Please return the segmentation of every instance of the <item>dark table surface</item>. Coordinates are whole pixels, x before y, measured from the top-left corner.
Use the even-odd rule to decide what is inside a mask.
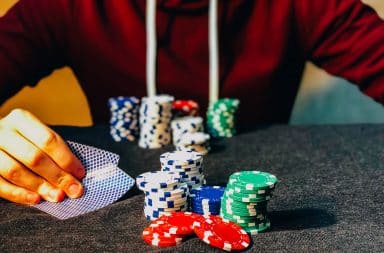
[[[384,125],[355,125],[353,126],[307,126],[303,127],[281,126],[266,126],[247,133],[243,133],[233,138],[214,142],[214,151],[204,158],[205,169],[208,185],[225,185],[230,174],[240,170],[263,170],[275,174],[280,181],[273,197],[268,206],[272,227],[269,231],[252,237],[254,245],[246,251],[253,252],[328,252],[332,251],[345,252],[384,252],[384,164]],[[175,252],[220,252],[196,238],[191,238],[177,247],[159,248],[148,246],[141,239],[142,230],[148,224],[143,215],[143,193],[133,188],[123,199],[107,207],[92,213],[66,220],[60,221],[34,208],[18,205],[0,200],[0,252]],[[164,152],[172,150],[172,146],[158,150],[142,150],[133,143],[115,143],[109,138],[107,126],[97,126],[89,128],[61,127],[55,128],[65,139],[83,143],[115,152],[121,156],[119,166],[134,178],[144,171],[160,170],[159,155]]]

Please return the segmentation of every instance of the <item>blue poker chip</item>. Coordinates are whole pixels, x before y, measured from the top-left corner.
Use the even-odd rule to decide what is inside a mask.
[[[202,202],[208,203],[221,201],[221,197],[223,196],[225,189],[225,187],[219,186],[202,186],[191,190],[190,195],[192,199],[198,200]]]

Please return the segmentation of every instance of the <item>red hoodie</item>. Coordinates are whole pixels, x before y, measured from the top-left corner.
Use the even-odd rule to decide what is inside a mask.
[[[257,123],[284,123],[288,121],[306,60],[311,61],[335,75],[341,76],[358,85],[363,92],[380,102],[384,102],[384,24],[373,10],[356,0],[220,0],[219,4],[220,72],[220,96],[238,98],[242,101],[239,115],[240,125],[251,126]],[[16,92],[25,84],[34,84],[56,68],[68,65],[72,68],[87,95],[95,122],[106,121],[109,116],[106,100],[111,96],[130,95],[140,97],[146,95],[145,74],[146,59],[145,0],[22,0],[12,8],[6,16],[0,19],[0,102]],[[204,109],[207,104],[209,63],[208,52],[208,0],[170,0],[158,1],[157,16],[158,49],[157,64],[157,92],[174,95],[177,99],[195,99]]]

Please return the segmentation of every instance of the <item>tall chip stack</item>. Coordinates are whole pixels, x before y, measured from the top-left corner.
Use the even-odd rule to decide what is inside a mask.
[[[225,99],[220,99],[214,103],[210,104],[207,111],[207,130],[210,135],[215,138],[231,137],[236,134],[236,113],[238,109],[240,101],[237,99],[223,98]]]
[[[188,133],[203,132],[204,130],[203,122],[203,118],[200,117],[186,116],[184,117],[175,118],[171,123],[172,133],[173,143],[176,147],[180,142],[181,138],[184,134]]]
[[[178,174],[173,172],[156,171],[152,172],[147,172],[140,175],[136,178],[137,187],[145,193],[144,210],[145,217],[149,220],[154,220],[164,214],[181,211],[186,211],[188,207],[188,201],[189,190],[187,184],[182,182]]]
[[[240,171],[242,172],[237,172],[231,175],[221,201],[220,216],[234,222],[241,226],[248,233],[253,235],[261,232],[269,228],[271,224],[267,216],[267,204],[271,197],[277,183],[277,177],[266,172],[256,171]]]
[[[197,152],[189,151],[174,151],[165,153],[160,156],[161,170],[164,171],[170,171],[178,174],[183,182],[185,182],[190,190],[196,188],[200,187],[206,183],[205,177],[203,173],[203,156]]]
[[[108,99],[108,105],[111,113],[110,122],[110,131],[111,137],[117,142],[126,141],[135,141],[139,134],[139,124],[138,117],[139,105],[140,101],[135,97],[126,97],[120,96]]]
[[[169,144],[171,140],[171,135],[170,124],[172,117],[172,103],[175,99],[171,96],[167,95],[157,95],[159,96],[143,97],[142,102],[140,108],[140,130],[139,147],[152,149],[159,148],[163,147]]]

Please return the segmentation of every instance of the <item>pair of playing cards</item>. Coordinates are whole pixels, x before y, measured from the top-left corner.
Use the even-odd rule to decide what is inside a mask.
[[[84,194],[81,198],[75,199],[66,198],[63,202],[58,203],[54,203],[46,201],[36,205],[35,207],[60,219],[66,219],[97,210],[114,202],[120,198],[131,189],[135,182],[133,178],[117,167],[119,159],[118,155],[101,149],[73,142],[67,141],[68,144],[72,151],[79,159],[83,165],[86,171],[86,174],[82,181],[84,189]]]

